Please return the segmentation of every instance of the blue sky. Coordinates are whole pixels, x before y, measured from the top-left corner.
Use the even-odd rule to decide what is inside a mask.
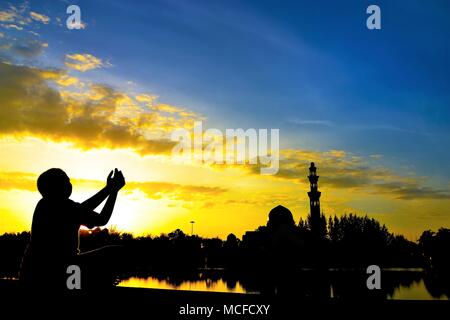
[[[102,173],[117,165],[127,174],[128,187],[120,210],[131,215],[118,215],[111,223],[134,232],[167,232],[179,227],[190,228],[189,220],[199,221],[199,234],[224,236],[231,231],[241,234],[266,223],[267,212],[279,203],[289,207],[297,220],[308,213],[306,174],[311,161],[316,161],[320,173],[321,207],[327,215],[348,213],[369,214],[395,231],[415,240],[423,230],[449,226],[450,220],[450,78],[449,1],[296,1],[150,0],[146,1],[102,0],[65,1],[56,0],[0,2],[0,198],[2,219],[7,222],[0,231],[24,230],[28,228],[37,194],[35,190],[35,177],[49,167],[63,165],[75,182],[78,196],[91,193],[94,184],[103,181]],[[180,127],[189,129],[195,120],[204,119],[203,129],[280,128],[281,159],[278,173],[271,177],[261,176],[257,166],[221,167],[192,163],[178,163],[167,137]],[[79,4],[85,29],[73,30],[66,29],[66,8],[71,4]],[[371,3],[381,7],[381,30],[368,30],[366,9]]]
[[[181,106],[202,113],[208,118],[207,126],[222,128],[281,128],[281,146],[320,150],[337,149],[360,155],[383,155],[382,161],[394,169],[428,176],[447,188],[449,179],[450,141],[450,80],[449,37],[450,33],[449,4],[445,1],[375,1],[131,1],[71,1],[81,7],[83,21],[88,24],[86,30],[72,31],[51,24],[42,26],[41,39],[50,44],[41,64],[62,65],[64,54],[72,52],[88,52],[109,62],[113,66],[82,77],[138,91],[143,90],[158,94],[160,101]],[[30,1],[30,8],[49,16],[66,18],[67,1]],[[366,9],[369,4],[379,4],[382,15],[382,30],[369,31],[366,27]],[[126,81],[132,81],[137,84],[127,87]]]

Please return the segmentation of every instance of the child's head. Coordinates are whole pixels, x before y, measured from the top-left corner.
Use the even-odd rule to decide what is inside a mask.
[[[63,199],[69,198],[72,192],[72,186],[69,178],[66,173],[62,170],[57,168],[53,168],[46,171],[39,176],[37,182],[37,186],[39,191],[44,198]]]

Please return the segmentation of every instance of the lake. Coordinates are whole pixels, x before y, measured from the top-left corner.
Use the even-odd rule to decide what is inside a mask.
[[[369,290],[364,286],[367,276],[360,271],[339,269],[335,269],[322,273],[318,277],[316,273],[306,270],[300,271],[293,281],[296,287],[292,292],[298,292],[300,296],[316,296],[334,298],[355,298],[375,296],[384,299],[407,300],[449,300],[448,289],[435,279],[430,280],[428,275],[422,269],[387,269],[382,271],[382,290]],[[268,288],[262,288],[261,283],[267,282],[261,278],[245,276],[231,276],[222,270],[205,270],[188,276],[150,275],[132,276],[121,281],[119,286],[130,287],[196,291],[259,294]]]

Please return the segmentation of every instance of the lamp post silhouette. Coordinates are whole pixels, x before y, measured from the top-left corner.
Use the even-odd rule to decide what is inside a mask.
[[[191,225],[191,235],[192,237],[193,233],[195,221],[190,221]]]

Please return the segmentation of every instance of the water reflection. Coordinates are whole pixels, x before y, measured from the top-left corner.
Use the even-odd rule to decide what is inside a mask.
[[[132,277],[126,280],[125,280],[119,284],[119,286],[130,287],[150,288],[163,289],[173,289],[182,290],[197,291],[220,292],[243,293],[247,293],[247,292],[238,281],[234,285],[230,285],[222,279],[216,281],[210,280],[186,281],[178,285],[173,284],[167,280],[161,280],[154,277],[141,278],[137,277]]]
[[[300,297],[351,299],[365,298],[406,300],[424,300],[449,299],[448,286],[448,279],[444,278],[436,279],[436,275],[431,275],[420,269],[400,269],[383,271],[382,278],[382,290],[367,290],[366,283],[367,275],[361,270],[332,270],[324,271],[304,270],[298,273],[296,277],[290,280],[291,288],[283,288],[285,294],[293,294]],[[272,294],[280,291],[269,277],[257,273],[236,275],[219,270],[211,270],[196,273],[172,275],[148,275],[132,276],[124,280],[118,285],[126,287],[134,287],[199,291],[218,292]]]
[[[394,289],[394,291],[392,294],[388,295],[388,299],[399,300],[444,300],[448,299],[445,295],[441,295],[434,298],[427,290],[425,284],[425,280],[421,279],[422,280],[416,281],[409,285],[402,285]]]

